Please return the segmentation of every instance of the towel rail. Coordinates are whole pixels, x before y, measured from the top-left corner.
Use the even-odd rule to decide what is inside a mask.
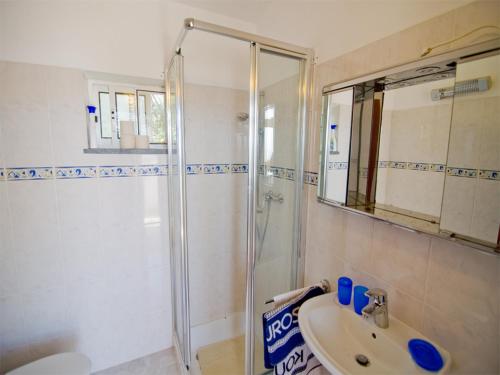
[[[285,302],[297,296],[312,287],[317,286],[321,287],[327,294],[330,290],[330,282],[326,279],[322,279],[320,282],[309,286],[284,293],[277,295],[270,299],[265,301],[265,304],[274,303],[280,304]]]

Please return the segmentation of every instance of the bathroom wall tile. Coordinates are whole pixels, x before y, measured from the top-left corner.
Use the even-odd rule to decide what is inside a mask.
[[[441,218],[441,229],[466,235],[470,233],[471,223],[471,219],[473,211],[474,199],[476,192],[477,179],[457,177],[448,175],[446,176],[445,185],[443,196],[443,204]]]
[[[80,70],[57,67],[45,67],[46,71],[47,87],[48,103],[50,110],[65,110],[81,112],[83,110],[85,114],[85,104],[87,100],[88,93],[87,80],[84,72]]]
[[[454,101],[452,127],[451,125],[448,158],[448,166],[477,169],[479,164],[481,133],[478,129],[478,119],[478,112],[484,112],[484,100],[467,97],[457,98]]]
[[[500,142],[500,116],[498,116],[498,109],[500,106],[500,96],[488,98],[483,98],[484,102],[484,106],[482,109],[481,116],[479,120],[481,124],[479,167],[485,169],[500,170],[500,151],[498,145]]]
[[[423,326],[422,333],[449,351],[452,357],[452,363],[451,372],[458,374],[491,374],[498,373],[499,368],[498,361],[498,336],[484,335],[482,331],[466,325],[462,321],[452,318],[445,312],[440,311],[430,306],[426,305],[424,309]]]
[[[66,302],[65,304],[66,291],[64,287],[59,287],[31,292],[23,295],[23,306],[21,310],[24,317],[24,330],[31,335],[48,338],[58,333],[66,327]]]
[[[479,335],[498,338],[495,331],[490,328],[498,323],[498,302],[492,297],[496,295],[497,289],[496,285],[498,276],[497,260],[495,255],[472,250],[467,247],[443,240],[433,239],[431,255],[429,266],[429,274],[426,286],[426,293],[425,302],[441,312],[449,319],[460,322],[466,329],[475,331]]]
[[[7,166],[11,166],[26,167],[40,165],[53,165],[52,141],[50,135],[50,124],[46,109],[39,109],[32,107],[23,107],[17,108],[11,105],[0,109],[0,122],[2,126],[4,162]]]
[[[26,276],[19,279],[19,288],[23,290],[56,286],[61,282],[62,272],[60,261],[59,234],[56,212],[56,200],[53,181],[26,181],[22,183],[16,182],[7,182],[9,198],[9,206],[12,217],[12,236],[13,240],[11,257],[15,260],[18,272]]]
[[[61,106],[61,108],[51,109],[49,113],[50,119],[51,132],[54,154],[54,160],[60,165],[84,165],[95,156],[82,153],[83,149],[88,147],[86,120],[86,116],[83,108],[73,109],[65,109],[65,106]]]
[[[346,215],[345,227],[345,259],[355,267],[363,271],[368,271],[371,267],[372,241],[372,236],[374,223],[371,219],[361,215],[351,214]]]
[[[500,185],[499,181],[481,179],[477,179],[476,191],[471,221],[470,234],[472,236],[494,244],[497,242],[500,225],[500,216],[499,218],[500,206]]]
[[[5,296],[0,297],[0,336],[7,334],[10,332],[14,332],[15,334],[19,334],[22,330],[24,325],[23,302],[22,296],[18,293],[17,295]]]
[[[60,224],[62,257],[65,271],[65,277],[66,281],[97,277],[105,273],[101,243],[98,215],[99,209],[99,192],[97,179],[73,180],[56,181],[56,190],[58,202],[58,215]]]
[[[399,285],[397,283],[393,283],[385,287],[388,294],[388,298],[390,309],[390,314],[417,330],[421,331],[423,327],[423,323],[424,305],[423,300],[414,297],[402,292],[398,289]],[[384,283],[379,284],[384,288]]]
[[[430,247],[430,238],[424,235],[414,233],[407,230],[400,229],[388,224],[380,222],[375,222],[373,236],[373,247],[371,255],[371,270],[373,274],[395,286],[400,290],[418,299],[423,299],[425,290],[425,282],[427,271]]]
[[[25,108],[29,108],[35,110],[46,110],[48,104],[47,81],[47,71],[46,67],[39,65],[6,62],[0,71],[0,85],[3,89],[0,95],[0,108],[11,107],[18,109]]]

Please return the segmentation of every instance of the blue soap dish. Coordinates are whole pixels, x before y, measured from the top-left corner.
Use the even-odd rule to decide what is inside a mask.
[[[443,359],[441,355],[434,345],[424,340],[420,339],[411,339],[408,343],[408,349],[413,359],[418,365],[424,369],[432,372],[436,372],[442,369],[444,365]]]

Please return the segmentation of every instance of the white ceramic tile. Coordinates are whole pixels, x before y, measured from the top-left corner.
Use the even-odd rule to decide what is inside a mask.
[[[48,104],[51,110],[63,110],[84,111],[88,94],[87,81],[83,71],[74,69],[68,69],[57,67],[46,67]]]
[[[443,240],[433,239],[431,256],[429,264],[429,274],[426,287],[426,303],[441,311],[448,318],[459,322],[467,328],[485,336],[492,336],[497,337],[496,331],[490,329],[498,323],[498,302],[492,297],[496,295],[498,271],[495,255],[474,251],[467,247]]]
[[[345,228],[345,258],[354,267],[367,272],[371,266],[372,239],[373,227],[373,220],[364,216],[350,213],[346,214]]]
[[[425,285],[430,247],[430,238],[424,235],[418,234],[380,222],[375,222],[374,226],[373,241],[373,245],[371,257],[371,272],[376,276],[386,281],[400,290],[416,298],[423,299],[424,295]]]
[[[478,179],[476,187],[476,191],[473,210],[471,220],[470,236],[495,244],[498,239],[498,233],[500,226],[500,184],[498,181],[494,181],[483,179]]]
[[[471,220],[473,212],[474,198],[475,197],[477,181],[473,178],[446,176],[443,198],[443,204],[441,218],[441,229],[466,235],[470,234]]]
[[[498,336],[484,335],[482,331],[464,325],[462,321],[450,318],[449,315],[429,306],[425,306],[424,310],[423,325],[422,333],[449,351],[452,357],[452,363],[451,372],[458,374],[493,374],[498,373],[499,368],[498,361]]]
[[[72,179],[68,180],[55,180],[58,203],[58,215],[60,224],[61,240],[61,252],[66,281],[79,280],[83,278],[93,278],[106,274],[104,259],[102,252],[98,215],[99,211],[99,192],[97,179]]]
[[[73,110],[61,109],[52,109],[49,114],[50,118],[51,130],[55,164],[61,166],[87,165],[93,158],[88,155],[83,153],[83,149],[88,147],[86,124],[86,116],[84,110],[82,108]]]
[[[6,166],[15,167],[46,166],[53,166],[53,161],[52,144],[50,134],[50,126],[49,117],[46,109],[42,109],[24,106],[19,108],[11,105],[0,108],[0,123],[2,127],[2,136],[3,142],[2,147]]]
[[[31,335],[35,335],[41,337],[52,337],[66,327],[66,305],[65,301],[66,293],[66,289],[60,286],[52,289],[37,290],[23,295],[23,305],[22,309],[24,317],[24,329]]]
[[[24,108],[28,108],[42,110],[46,110],[48,104],[47,85],[47,70],[44,66],[28,64],[6,62],[0,71],[0,86],[3,88],[0,94],[0,108],[13,107],[17,109]]]

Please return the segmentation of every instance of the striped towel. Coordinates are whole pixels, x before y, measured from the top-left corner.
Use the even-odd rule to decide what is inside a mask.
[[[317,286],[313,286],[288,302],[274,309],[263,314],[264,344],[264,357],[265,367],[269,369],[274,369],[274,374],[279,375],[313,374],[322,372],[322,366],[309,349],[305,343],[300,331],[298,323],[298,314],[300,306],[306,301],[311,298],[324,294],[323,288]]]

